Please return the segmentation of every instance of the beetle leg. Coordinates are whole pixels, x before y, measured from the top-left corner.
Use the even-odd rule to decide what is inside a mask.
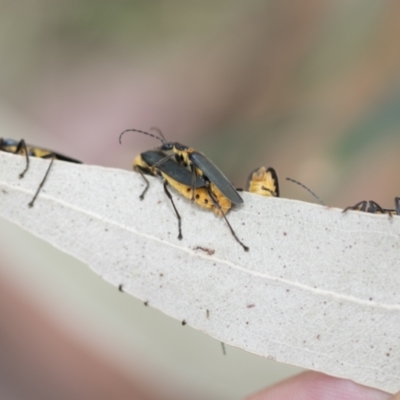
[[[165,157],[159,161],[157,162],[153,165],[152,166],[153,168],[157,168],[158,166],[162,164],[169,159],[175,156],[174,152],[173,154],[171,154]]]
[[[178,239],[180,240],[182,239],[181,224],[181,218],[179,213],[174,203],[172,196],[168,190],[167,186],[168,184],[168,183],[165,179],[164,182],[164,189],[166,194],[170,200],[175,211],[178,221],[178,232],[179,230]]]
[[[349,210],[366,211],[368,201],[361,201],[359,202],[353,206],[349,206],[345,208],[342,212],[343,213]]]
[[[271,196],[276,197],[275,191],[274,193],[271,189],[270,189],[263,186],[261,186],[262,189],[269,192],[271,195]]]
[[[27,147],[25,142],[23,138],[18,144],[16,150],[15,149],[15,154],[20,154],[18,153],[22,150],[24,150],[26,159],[26,166],[22,173],[20,173],[19,177],[20,179],[24,177],[25,173],[28,171],[29,167],[29,157]]]
[[[51,160],[46,172],[42,180],[39,185],[37,190],[32,199],[28,204],[29,207],[33,207],[34,205],[34,203],[38,195],[46,180],[53,163],[56,156],[53,154],[51,153],[41,158],[51,158]]]
[[[146,186],[145,188],[139,197],[141,201],[142,200],[143,200],[146,193],[150,185],[149,181],[148,181],[143,172],[143,169],[139,166],[137,165],[136,167],[135,165],[133,169],[137,172],[140,173],[140,174],[144,180],[146,184]]]
[[[191,186],[192,188],[192,192],[191,201],[193,201],[195,200],[194,193],[195,195],[196,183],[196,172],[194,167],[192,163],[191,169],[192,167],[192,182]]]
[[[249,247],[243,244],[237,236],[235,232],[229,222],[226,216],[217,200],[211,190],[208,187],[208,192],[213,203],[215,207],[217,207],[221,214],[225,220],[232,234],[237,242],[242,246],[245,251],[249,251]]]
[[[379,204],[374,201],[370,200],[369,202],[369,206],[367,210],[367,212],[372,213],[381,213],[383,214],[385,212]]]

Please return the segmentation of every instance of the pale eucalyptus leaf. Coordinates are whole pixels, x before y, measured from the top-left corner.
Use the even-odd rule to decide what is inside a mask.
[[[270,198],[244,193],[245,205],[230,211],[228,217],[238,236],[251,250],[246,253],[235,241],[223,220],[171,191],[182,218],[183,240],[178,240],[177,219],[159,180],[150,177],[151,186],[144,201],[139,201],[139,195],[144,187],[143,179],[135,172],[55,161],[47,180],[32,209],[28,205],[49,164],[49,160],[31,159],[30,169],[23,180],[18,177],[26,162],[23,157],[0,152],[0,216],[16,224],[83,262],[107,281],[169,315],[224,342],[264,357],[345,378],[393,393],[400,388],[400,218],[352,211],[345,213],[341,210],[282,198]]]

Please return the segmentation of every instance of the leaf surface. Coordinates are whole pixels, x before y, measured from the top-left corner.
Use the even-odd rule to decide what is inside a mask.
[[[149,178],[151,185],[144,201],[138,200],[144,184],[140,175],[128,171],[56,161],[33,208],[27,206],[47,168],[49,161],[31,158],[31,167],[23,180],[17,177],[24,167],[25,158],[0,152],[0,216],[15,223],[82,261],[107,281],[169,315],[224,342],[264,357],[345,378],[393,393],[400,390],[400,218],[351,211],[343,214],[341,210],[282,198],[269,198],[243,193],[245,204],[231,211],[228,217],[238,236],[251,250],[247,253],[235,242],[224,221],[210,212],[200,209],[171,190],[182,219],[183,240],[178,240],[177,222],[173,209],[158,179]]]

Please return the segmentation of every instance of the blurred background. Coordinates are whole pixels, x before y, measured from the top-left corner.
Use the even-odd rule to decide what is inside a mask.
[[[399,195],[400,145],[400,23],[400,3],[395,1],[355,0],[250,1],[228,0],[189,2],[181,0],[157,1],[0,1],[0,137],[22,139],[92,164],[129,169],[135,155],[160,143],[141,134],[127,134],[120,147],[117,135],[126,128],[148,129],[156,125],[170,141],[179,141],[206,153],[238,187],[244,187],[249,171],[262,165],[275,167],[279,175],[282,197],[315,201],[303,188],[284,180],[288,175],[311,187],[329,206],[344,208],[361,200],[373,199],[386,208],[393,208],[393,198]],[[220,343],[167,317],[105,283],[82,264],[1,219],[0,224],[0,390],[1,399],[239,399],[301,370],[228,348],[224,357]]]

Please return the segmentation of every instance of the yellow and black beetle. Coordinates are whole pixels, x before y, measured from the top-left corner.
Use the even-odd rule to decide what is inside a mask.
[[[166,151],[171,151],[174,153],[166,156],[164,160],[160,160],[156,166],[158,166],[165,162],[166,159],[175,156],[176,161],[180,164],[191,169],[193,175],[192,180],[192,187],[194,187],[195,175],[203,179],[207,187],[210,186],[212,193],[220,192],[222,196],[234,204],[242,204],[243,201],[236,189],[232,184],[217,166],[202,153],[194,149],[176,142],[167,142],[163,136],[159,136],[143,131],[135,129],[127,129],[120,134],[120,143],[122,135],[129,131],[141,133],[157,139],[162,143],[159,150]]]
[[[140,196],[142,200],[149,186],[149,183],[144,174],[150,174],[156,176],[161,176],[164,182],[164,189],[173,206],[178,219],[178,226],[179,232],[178,239],[182,239],[181,226],[181,218],[176,208],[171,195],[167,189],[167,185],[171,186],[179,193],[188,199],[192,199],[200,206],[204,208],[213,210],[219,216],[223,217],[236,241],[247,251],[249,248],[240,241],[230,224],[225,215],[233,204],[227,199],[215,188],[215,193],[206,183],[202,177],[196,176],[193,185],[193,177],[191,172],[180,164],[169,158],[167,154],[160,150],[152,150],[139,154],[134,160],[133,165],[133,169],[141,174],[146,183],[146,187]]]

